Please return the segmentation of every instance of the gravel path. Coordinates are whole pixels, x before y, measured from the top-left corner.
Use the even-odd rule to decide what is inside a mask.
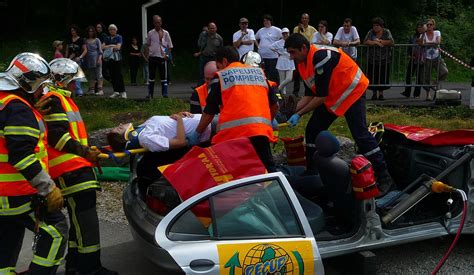
[[[122,203],[122,195],[126,182],[101,182],[102,192],[97,192],[97,207],[99,219],[115,223],[128,224],[124,214]]]

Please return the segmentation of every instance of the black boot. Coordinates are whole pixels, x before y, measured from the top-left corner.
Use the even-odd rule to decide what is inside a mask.
[[[385,196],[387,193],[395,189],[395,184],[387,169],[383,169],[376,173],[377,181],[376,179],[378,190],[379,188],[380,194],[376,197],[379,198]]]

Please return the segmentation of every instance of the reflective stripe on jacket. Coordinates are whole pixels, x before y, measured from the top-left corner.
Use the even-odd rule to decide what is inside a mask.
[[[69,139],[74,139],[82,145],[87,146],[88,142],[86,129],[78,108],[70,96],[69,97],[70,92],[55,88],[50,88],[50,92],[44,96],[47,98],[50,97],[57,97],[60,101],[65,114],[53,114],[45,116],[45,121],[47,122],[63,120],[69,122],[69,131],[68,135],[64,135],[56,145],[55,147],[48,146],[50,176],[54,179],[65,173],[73,171],[83,167],[93,167],[93,164],[84,158],[75,154],[67,153],[61,151],[64,146]]]
[[[220,84],[222,100],[217,128],[217,133],[212,140],[213,144],[240,137],[265,136],[271,141],[275,141],[271,124],[271,115],[268,96],[269,88],[263,70],[259,68],[255,68],[238,62],[234,62],[221,71],[217,72]]]
[[[4,109],[12,100],[18,100],[25,104],[32,110],[39,126],[39,130],[34,128],[24,126],[5,127],[4,129],[0,129],[0,196],[16,196],[31,195],[38,192],[36,191],[20,172],[38,159],[43,169],[48,170],[48,155],[46,150],[47,140],[47,133],[41,114],[37,111],[24,99],[16,95],[4,92],[0,92],[0,111]],[[6,145],[5,135],[8,131],[15,132],[15,134],[32,136],[38,139],[38,142],[35,147],[34,154],[28,156],[13,166],[8,161],[8,151]]]
[[[326,50],[340,52],[340,57],[339,62],[333,70],[330,81],[328,94],[324,102],[328,110],[338,116],[344,115],[351,105],[361,97],[365,92],[369,84],[369,81],[357,64],[346,54],[341,49],[337,49],[333,47],[311,45],[307,57],[306,63],[300,63],[297,67],[302,79],[315,95],[316,94],[315,75],[315,70],[321,67],[330,59],[330,55],[325,59],[321,61],[317,64],[313,64],[313,58],[315,53],[320,50]]]

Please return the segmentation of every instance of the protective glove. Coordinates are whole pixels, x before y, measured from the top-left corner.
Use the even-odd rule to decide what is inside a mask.
[[[88,161],[93,163],[97,162],[98,158],[98,155],[102,152],[95,147],[86,147],[85,149],[85,153],[84,158],[88,160]]]
[[[278,122],[276,119],[273,119],[272,122],[272,128],[275,132],[276,131],[279,129]]]
[[[297,125],[301,117],[301,116],[297,114],[293,114],[287,122],[291,128],[292,127],[293,127]]]
[[[61,191],[58,187],[54,186],[51,192],[49,192],[46,196],[47,211],[50,213],[56,212],[62,209],[64,205],[64,199]]]
[[[186,136],[186,139],[189,146],[193,146],[198,144],[200,143],[199,136],[200,138],[200,134],[196,131],[193,131],[192,133]]]

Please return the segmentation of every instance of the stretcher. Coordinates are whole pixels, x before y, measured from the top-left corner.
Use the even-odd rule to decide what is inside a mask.
[[[119,158],[123,158],[129,155],[134,154],[138,154],[143,153],[148,151],[147,149],[143,148],[137,148],[139,149],[135,149],[127,150],[123,152],[116,152],[102,153],[98,155],[98,158],[102,159]],[[287,127],[289,124],[285,122],[285,123],[278,124],[278,127]],[[98,147],[92,146],[92,148],[96,148]]]

